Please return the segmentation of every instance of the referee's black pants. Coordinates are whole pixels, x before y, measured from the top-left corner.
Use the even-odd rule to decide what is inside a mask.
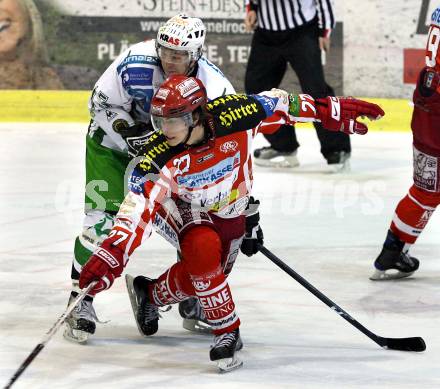
[[[320,98],[330,95],[334,95],[332,88],[326,84],[323,70],[319,45],[319,33],[317,21],[316,20],[293,30],[278,32],[270,31],[257,28],[253,36],[250,55],[248,60],[245,78],[245,89],[247,94],[255,94],[279,86],[289,63],[297,75],[303,92],[315,98]],[[321,145],[321,152],[326,159],[332,153],[338,151],[350,152],[351,148],[349,136],[343,133],[330,132],[324,129],[320,123],[314,123],[315,128]],[[276,133],[264,136],[275,150],[288,152],[293,151],[299,147],[294,128],[288,125],[282,125]]]

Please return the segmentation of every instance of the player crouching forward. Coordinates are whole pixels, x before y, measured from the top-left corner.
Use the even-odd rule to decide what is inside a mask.
[[[142,150],[139,162],[132,173],[130,191],[122,204],[110,235],[94,253],[81,271],[79,287],[84,288],[94,280],[100,280],[91,294],[107,289],[122,272],[134,250],[150,235],[153,223],[162,224],[168,240],[179,245],[182,258],[156,279],[139,276],[135,278],[126,277],[137,325],[142,335],[153,335],[158,329],[159,307],[176,303],[190,296],[197,297],[215,336],[209,359],[217,362],[220,371],[228,371],[243,365],[235,353],[242,347],[239,330],[240,322],[227,278],[232,268],[247,229],[246,237],[261,241],[261,234],[254,233],[257,228],[246,223],[244,213],[247,208],[252,187],[252,141],[259,132],[270,133],[276,130],[281,122],[290,124],[299,121],[322,121],[325,128],[348,133],[367,133],[367,126],[355,120],[362,115],[376,119],[384,114],[379,106],[358,100],[334,97],[316,100],[306,95],[266,92],[261,95],[226,95],[208,102],[203,84],[196,78],[175,75],[168,78],[152,99],[152,122],[156,132]],[[250,248],[247,239],[245,252]]]

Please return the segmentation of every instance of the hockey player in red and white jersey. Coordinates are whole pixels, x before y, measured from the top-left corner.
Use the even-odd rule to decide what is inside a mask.
[[[243,237],[247,240],[246,252],[256,252],[256,242],[262,238],[255,223],[246,223],[245,216],[252,188],[252,142],[258,132],[271,133],[283,123],[321,121],[326,129],[351,133],[367,133],[367,125],[355,121],[360,115],[374,119],[381,117],[385,113],[377,105],[354,99],[330,97],[316,100],[307,95],[294,95],[281,92],[265,92],[260,95],[227,95],[208,102],[203,84],[196,78],[175,75],[168,78],[153,97],[151,112],[153,125],[156,130],[142,149],[130,179],[130,190],[120,208],[113,228],[108,237],[90,258],[82,270],[79,283],[82,289],[94,280],[100,280],[91,293],[94,294],[110,287],[115,278],[119,277],[133,252],[153,232],[153,225],[170,242],[179,248],[182,258],[156,279],[126,276],[127,285],[136,321],[142,335],[153,335],[158,329],[158,307],[176,303],[190,296],[196,296],[215,335],[214,344],[210,351],[210,360],[216,361],[221,371],[228,371],[243,364],[234,353],[242,347],[239,331],[240,322],[227,279],[238,253]],[[249,249],[251,240],[255,249]]]
[[[89,104],[92,119],[90,123],[86,140],[86,182],[85,215],[82,231],[76,239],[71,271],[72,285],[69,302],[77,296],[79,273],[91,254],[108,235],[113,225],[115,216],[125,196],[125,181],[124,177],[127,167],[152,130],[150,119],[150,103],[155,92],[170,74],[182,74],[194,76],[202,80],[206,88],[208,99],[235,92],[232,85],[217,67],[201,55],[206,33],[206,28],[200,19],[180,14],[171,18],[159,28],[156,39],[142,42],[133,45],[121,54],[107,69],[96,83]],[[95,331],[97,318],[94,310],[92,298],[87,296],[67,318],[64,335],[66,339],[84,344]],[[194,303],[194,299],[188,299],[180,304],[179,311],[184,319],[183,323],[185,328],[190,329],[200,328],[203,323],[198,304]]]
[[[425,227],[436,208],[440,203],[440,6],[432,14],[426,49],[426,67],[421,70],[413,96],[414,107],[411,125],[413,136],[413,184],[406,195],[398,204],[382,250],[374,263],[375,271],[369,279],[376,280],[386,280],[407,277],[414,273],[419,267],[419,261],[409,255],[409,249],[415,242]]]

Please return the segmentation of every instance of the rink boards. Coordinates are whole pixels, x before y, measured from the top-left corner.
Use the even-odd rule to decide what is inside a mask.
[[[90,95],[90,91],[36,91],[27,90],[23,91],[3,91],[0,95],[0,122],[88,122],[90,118],[87,106],[87,102]],[[379,122],[369,124],[370,131],[409,131],[412,108],[412,103],[406,99],[364,98],[367,100],[379,104],[384,110],[386,114],[384,118]],[[311,127],[311,124],[304,124],[305,127]]]

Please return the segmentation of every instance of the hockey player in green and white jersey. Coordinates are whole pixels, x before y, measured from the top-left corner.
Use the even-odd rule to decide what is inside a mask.
[[[124,198],[125,172],[131,160],[147,139],[152,129],[150,122],[150,102],[153,95],[165,79],[172,73],[198,77],[206,87],[208,99],[213,99],[222,95],[235,93],[234,88],[218,68],[202,56],[202,48],[205,40],[206,30],[203,22],[199,19],[180,14],[168,20],[158,31],[156,39],[138,43],[132,46],[120,55],[107,69],[96,83],[89,102],[91,120],[86,138],[86,172],[85,217],[81,234],[75,239],[74,256],[71,273],[73,287],[69,301],[78,294],[78,280],[81,269],[97,246],[105,239],[113,226],[115,216]],[[64,338],[82,343],[86,342],[89,336],[95,332],[97,318],[93,306],[93,297],[87,296],[66,321]],[[188,301],[186,305],[182,303],[179,310],[184,318],[184,327],[190,329],[196,325],[203,325],[198,320],[201,310],[195,301]]]

